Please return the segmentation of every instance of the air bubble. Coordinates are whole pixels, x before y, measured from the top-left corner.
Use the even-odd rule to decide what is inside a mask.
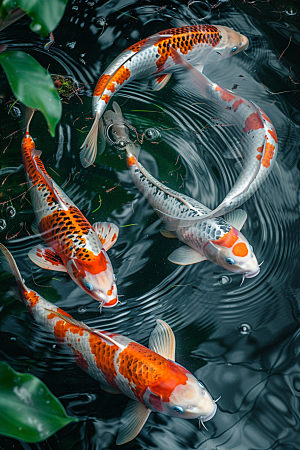
[[[144,133],[145,139],[152,141],[160,136],[160,132],[157,129],[153,128],[148,128]]]
[[[251,325],[247,323],[244,323],[239,325],[238,330],[239,334],[243,336],[249,335],[251,333],[252,329]]]
[[[80,306],[78,309],[78,311],[81,315],[82,314],[86,312],[86,308],[84,306]]]
[[[11,218],[14,218],[16,215],[16,209],[12,206],[8,206],[6,209],[6,215]]]
[[[231,279],[229,276],[223,275],[225,276],[221,276],[218,281],[219,281],[219,284],[224,285],[230,284],[232,280]]]
[[[106,24],[107,26],[106,19],[104,17],[98,17],[94,20],[93,24],[98,28],[103,28]]]
[[[17,119],[22,117],[22,113],[20,109],[20,108],[16,107],[18,106],[14,106],[9,109],[9,113],[13,118]]]
[[[7,225],[5,220],[4,219],[0,219],[0,231],[4,231],[6,227],[6,225]]]

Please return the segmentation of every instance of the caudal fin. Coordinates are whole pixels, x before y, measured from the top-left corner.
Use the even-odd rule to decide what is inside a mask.
[[[22,297],[23,292],[28,290],[24,283],[22,278],[15,261],[12,255],[9,251],[4,245],[0,243],[0,250],[2,253],[2,255],[0,255],[0,260],[2,264],[4,270],[14,275],[16,280],[19,292],[19,293]]]
[[[81,163],[84,168],[86,168],[93,164],[95,160],[97,155],[98,139],[98,127],[100,131],[100,146],[98,154],[102,154],[104,151],[106,142],[105,142],[103,122],[101,117],[99,113],[96,113],[94,121],[92,127],[85,140],[81,147],[80,158]]]

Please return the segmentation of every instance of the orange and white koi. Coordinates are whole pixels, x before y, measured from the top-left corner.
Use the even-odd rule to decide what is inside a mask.
[[[89,295],[100,302],[100,307],[112,307],[118,303],[117,290],[112,265],[106,252],[116,241],[119,229],[114,223],[100,222],[91,225],[81,212],[63,191],[49,176],[40,158],[41,152],[35,148],[34,142],[29,133],[29,122],[22,143],[22,157],[38,229],[47,246],[38,245],[31,249],[28,255],[33,262],[43,268],[58,271],[67,272],[76,283]]]
[[[153,90],[159,90],[165,86],[169,80],[176,67],[171,49],[175,49],[175,51],[199,70],[203,69],[204,64],[212,63],[237,54],[248,47],[249,41],[246,37],[227,27],[216,25],[198,25],[196,26],[187,26],[166,30],[142,40],[131,46],[117,57],[108,67],[99,79],[93,94],[93,112],[95,116],[94,122],[90,131],[81,147],[80,158],[83,166],[87,167],[93,163],[97,154],[97,146],[98,124],[102,127],[101,118],[112,96],[121,88],[133,80],[150,78],[154,79],[152,84]],[[102,138],[102,144],[106,143]]]
[[[228,113],[230,117],[238,126],[240,145],[239,151],[243,159],[241,172],[234,185],[221,203],[213,210],[203,215],[202,220],[223,215],[237,208],[250,198],[259,187],[265,180],[270,173],[275,163],[278,150],[278,140],[274,126],[268,116],[257,106],[253,102],[249,101],[227,89],[223,88],[210,80],[204,75],[198,71],[174,50],[172,52],[175,63],[186,69],[183,74],[185,80],[187,71],[191,76],[193,84],[202,96],[218,105]],[[187,222],[192,225],[193,221],[183,219],[181,223],[177,222],[177,226],[187,226]],[[232,152],[231,157],[235,157]]]
[[[138,160],[139,147],[130,140],[119,105],[115,101],[113,105],[115,112],[107,111],[104,116],[105,126],[112,126],[112,134],[117,146],[121,149],[126,148],[126,161],[134,183],[156,211],[165,224],[166,229],[161,231],[165,237],[172,238],[176,237],[185,244],[173,252],[168,258],[171,262],[181,265],[189,265],[208,260],[226,269],[243,275],[243,278],[251,278],[259,274],[260,269],[252,247],[240,231],[246,220],[247,216],[246,212],[242,210],[232,211],[226,218],[218,217],[202,221],[202,217],[210,213],[210,209],[197,201],[185,195],[172,190],[154,178],[142,165]]]
[[[55,336],[58,343],[65,346],[71,351],[78,366],[99,382],[104,390],[114,393],[123,393],[131,399],[126,407],[122,417],[121,425],[118,431],[117,444],[122,444],[134,439],[141,430],[151,412],[158,412],[175,417],[187,419],[198,419],[201,424],[213,418],[217,408],[216,404],[202,383],[195,378],[187,369],[175,362],[175,337],[170,327],[163,320],[157,320],[157,325],[151,335],[148,348],[122,335],[93,329],[83,323],[77,321],[64,311],[46,300],[36,292],[27,288],[23,281],[12,255],[1,243],[0,248],[16,279],[20,296],[35,320]]]

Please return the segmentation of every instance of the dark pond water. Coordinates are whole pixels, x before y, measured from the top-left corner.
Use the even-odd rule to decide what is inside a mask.
[[[21,141],[20,118],[8,113],[11,97],[4,74],[0,76],[1,190],[0,219],[6,219],[6,229],[0,233],[0,239],[12,252],[28,285],[75,317],[98,329],[116,331],[146,345],[157,318],[162,318],[173,328],[177,341],[177,361],[189,369],[204,382],[214,398],[221,396],[215,417],[207,423],[208,431],[198,429],[197,421],[185,421],[153,413],[138,437],[123,447],[130,449],[236,449],[240,450],[299,449],[300,345],[299,320],[300,294],[299,265],[299,232],[300,28],[300,6],[298,1],[244,1],[240,0],[203,2],[171,1],[75,1],[69,1],[64,18],[54,33],[55,43],[49,51],[43,50],[47,39],[41,39],[28,28],[28,20],[24,19],[2,32],[1,41],[9,44],[9,49],[26,50],[53,73],[72,76],[79,82],[79,95],[63,102],[63,114],[54,139],[49,135],[43,116],[37,113],[30,129],[48,172],[73,200],[91,222],[110,220],[122,227],[118,241],[109,253],[116,272],[121,304],[99,316],[98,304],[77,287],[67,275],[43,271],[28,260],[27,251],[40,240],[29,231],[34,217],[26,188],[20,149]],[[243,206],[249,217],[242,231],[253,246],[259,262],[265,260],[259,275],[240,286],[241,278],[207,262],[188,267],[173,266],[166,258],[179,245],[178,241],[165,239],[159,232],[161,223],[154,211],[132,184],[123,155],[109,146],[93,167],[82,169],[79,159],[79,148],[91,124],[91,96],[99,75],[114,58],[131,44],[153,33],[183,24],[206,23],[225,25],[245,34],[251,40],[248,51],[214,66],[206,66],[204,72],[210,79],[235,92],[259,105],[273,121],[279,140],[277,164],[269,177],[253,197]],[[220,111],[207,104],[195,93],[185,97],[176,90],[176,82],[172,81],[163,91],[154,93],[133,85],[124,88],[116,98],[125,116],[141,134],[149,128],[159,129],[160,135],[156,143],[144,140],[141,160],[151,173],[169,186],[193,197],[210,207],[215,207],[225,196],[237,175],[232,161],[221,156],[231,142],[228,129],[202,128],[214,121]],[[12,288],[16,284],[10,275],[1,271],[1,333],[0,356],[17,370],[37,375],[63,403],[68,413],[79,418],[79,422],[66,427],[44,442],[31,445],[0,437],[0,449],[114,449],[119,419],[127,401],[124,396],[114,396],[101,390],[97,382],[80,370],[65,350],[56,345],[52,337],[33,321],[24,306],[13,298]],[[10,199],[16,211],[14,218],[7,209]]]

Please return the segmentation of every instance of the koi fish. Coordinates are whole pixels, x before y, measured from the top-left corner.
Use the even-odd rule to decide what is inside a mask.
[[[193,66],[202,71],[204,64],[213,63],[237,54],[248,47],[249,41],[246,37],[225,26],[203,25],[188,26],[166,30],[142,40],[131,46],[117,57],[108,67],[98,80],[93,96],[93,113],[95,117],[94,122],[90,131],[81,147],[80,158],[83,167],[87,167],[93,163],[97,154],[98,123],[102,134],[103,130],[101,118],[111,97],[122,87],[133,80],[140,79],[152,78],[152,89],[161,90],[167,83],[176,67],[171,49],[175,49],[181,56],[189,61]],[[102,144],[101,153],[105,147],[105,141],[102,135]]]
[[[114,223],[100,222],[91,225],[76,206],[48,174],[40,158],[41,151],[36,149],[34,142],[29,133],[30,118],[28,122],[26,133],[22,141],[22,156],[26,177],[29,184],[29,188],[37,224],[33,229],[36,233],[40,233],[45,242],[47,247],[40,244],[31,249],[28,255],[33,262],[44,269],[67,272],[70,276],[83,290],[100,303],[100,307],[112,307],[118,303],[117,290],[112,265],[106,252],[116,241],[119,229]]]
[[[241,131],[241,153],[243,156],[243,168],[233,187],[232,188],[217,208],[203,215],[202,220],[223,215],[235,209],[248,200],[265,180],[270,173],[274,165],[278,150],[278,141],[275,129],[269,117],[257,106],[252,102],[245,99],[211,81],[204,75],[197,70],[183,58],[173,49],[171,49],[175,63],[187,69],[192,76],[193,84],[197,86],[201,95],[223,108],[228,110]],[[191,218],[180,219],[173,217],[172,220],[176,221],[176,226],[186,226],[194,223],[199,219],[189,219]],[[186,70],[183,75],[185,77]]]
[[[112,127],[112,133],[117,146],[122,149],[126,148],[126,154],[127,166],[130,171],[134,183],[156,211],[165,224],[166,229],[161,231],[165,237],[172,238],[176,237],[185,244],[173,252],[168,258],[171,262],[181,265],[189,265],[208,260],[226,269],[243,275],[243,279],[255,277],[261,271],[252,247],[240,231],[247,218],[246,212],[242,210],[233,211],[225,218],[219,217],[205,220],[201,220],[205,214],[209,214],[211,210],[192,198],[168,188],[153,177],[142,165],[138,160],[139,148],[129,139],[120,107],[115,101],[113,102],[114,111],[107,111],[104,116],[105,124]],[[180,227],[174,226],[174,217],[179,219],[192,218],[194,222],[190,226]]]
[[[27,288],[22,279],[13,257],[1,243],[0,248],[16,279],[19,295],[36,321],[54,335],[58,343],[66,347],[71,351],[78,366],[99,382],[102,389],[111,393],[122,393],[130,398],[122,417],[121,425],[118,431],[117,444],[123,444],[135,438],[143,427],[151,412],[159,412],[170,416],[187,419],[199,419],[199,423],[203,423],[211,419],[216,413],[217,405],[201,382],[196,379],[188,370],[175,362],[175,338],[172,330],[167,323],[161,320],[157,320],[156,328],[152,331],[148,348],[124,336],[118,334],[92,329],[82,322],[78,322],[67,313],[46,300],[36,292]]]

